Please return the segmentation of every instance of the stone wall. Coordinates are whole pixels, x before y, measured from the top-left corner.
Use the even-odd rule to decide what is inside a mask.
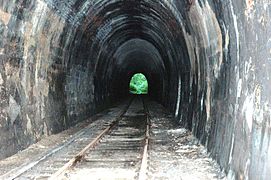
[[[1,95],[0,104],[0,159],[9,156],[46,136],[60,131],[68,127],[66,108],[66,98],[64,93],[66,68],[64,63],[65,49],[67,38],[63,39],[63,34],[67,28],[65,20],[58,15],[53,11],[42,1],[0,1],[0,97]]]
[[[83,19],[81,17],[92,3],[87,2],[81,8],[79,3],[57,3],[52,1],[32,0],[25,0],[23,1],[0,1],[0,108],[0,159],[11,155],[38,141],[44,136],[59,132],[87,118],[97,111],[94,99],[94,77],[93,73],[94,63],[89,60],[85,61],[84,52],[78,53],[77,50],[82,37],[82,27],[78,27]],[[89,68],[83,63],[87,62],[90,64]],[[78,17],[74,14],[78,10]],[[105,106],[100,105],[102,110]]]
[[[271,100],[270,92],[271,88],[271,83],[270,79],[271,75],[271,42],[270,36],[271,34],[271,5],[269,1],[265,0],[256,1],[252,0],[239,2],[233,1],[217,3],[215,7],[221,28],[224,32],[224,71],[227,72],[228,76],[223,75],[216,83],[217,92],[214,91],[213,95],[212,112],[212,118],[217,121],[212,124],[212,129],[211,133],[213,137],[209,141],[208,146],[212,153],[219,161],[222,166],[226,167],[229,173],[229,177],[234,177],[240,179],[247,177],[251,179],[268,179],[271,175],[271,130],[271,110],[270,106]]]
[[[269,179],[271,171],[271,119],[270,121],[271,111],[270,106],[271,100],[270,95],[271,85],[270,81],[271,73],[271,41],[270,37],[271,33],[271,3],[265,0],[257,1],[250,0],[244,1],[235,1],[227,0],[225,1],[192,1],[186,12],[182,7],[184,6],[178,6],[181,12],[186,19],[186,39],[193,71],[191,71],[190,81],[184,84],[190,84],[190,99],[187,99],[187,94],[183,91],[178,119],[193,131],[196,136],[207,146],[211,154],[219,163],[228,175],[228,179],[244,179],[245,177],[251,179]],[[193,107],[188,111],[189,115],[184,114],[188,104]]]

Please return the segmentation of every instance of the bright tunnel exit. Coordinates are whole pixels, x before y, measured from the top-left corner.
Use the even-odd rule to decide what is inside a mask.
[[[140,73],[137,73],[136,75],[135,73],[131,79],[129,87],[129,92],[132,94],[148,94],[148,83],[147,79],[144,74]]]

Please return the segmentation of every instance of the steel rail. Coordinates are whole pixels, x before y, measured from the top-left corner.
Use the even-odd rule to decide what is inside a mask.
[[[112,124],[104,130],[90,143],[81,151],[68,162],[55,173],[49,178],[50,180],[57,179],[58,179],[63,176],[66,171],[70,168],[74,166],[83,159],[86,154],[91,148],[95,147],[96,144],[98,144],[99,140],[108,132],[115,126],[116,122]]]
[[[129,104],[128,104],[123,112],[117,117],[115,121],[114,121],[105,129],[93,140],[86,146],[76,155],[71,159],[63,166],[48,179],[51,180],[62,179],[62,178],[67,171],[73,167],[85,157],[87,153],[90,149],[95,147],[101,139],[105,135],[115,126],[126,112],[131,104],[132,100],[130,100]]]
[[[11,180],[12,180],[19,177],[20,176],[24,173],[26,172],[37,165],[51,156],[72,143],[77,139],[84,134],[85,134],[86,128],[84,128],[84,129],[78,132],[71,138],[66,142],[61,144],[60,145],[45,153],[40,157],[33,161],[29,163],[30,162],[25,163],[22,165],[14,169],[13,169],[6,173],[0,176],[0,179]]]
[[[66,147],[71,144],[77,139],[83,135],[85,134],[89,127],[89,124],[88,126],[74,134],[72,137],[65,142],[44,153],[39,157],[35,159],[35,160],[31,162],[27,162],[18,167],[13,169],[2,175],[0,175],[0,179],[11,180],[18,178],[23,174],[25,173],[45,160]],[[111,125],[115,123],[114,122],[118,121],[125,113],[129,107],[133,99],[130,99],[130,100],[127,106],[125,106],[124,110],[120,113],[116,119]],[[77,154],[78,157],[80,157],[80,154]]]
[[[147,120],[147,123],[145,137],[145,143],[143,153],[141,165],[139,172],[139,174],[138,179],[140,180],[144,180],[148,179],[147,177],[148,161],[148,152],[149,146],[150,130],[150,119],[148,110],[146,105],[144,101],[145,100],[141,100],[143,101],[143,104]]]

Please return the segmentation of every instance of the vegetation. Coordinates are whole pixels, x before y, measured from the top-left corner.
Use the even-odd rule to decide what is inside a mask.
[[[141,73],[136,73],[138,74],[135,74],[132,78],[130,82],[130,93],[135,94],[148,94],[148,82],[145,76]]]

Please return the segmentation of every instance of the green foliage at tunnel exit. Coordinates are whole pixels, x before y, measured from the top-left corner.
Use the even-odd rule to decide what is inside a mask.
[[[148,82],[145,76],[141,73],[138,73],[134,75],[131,79],[129,87],[130,87],[130,93],[135,94],[148,94]]]

